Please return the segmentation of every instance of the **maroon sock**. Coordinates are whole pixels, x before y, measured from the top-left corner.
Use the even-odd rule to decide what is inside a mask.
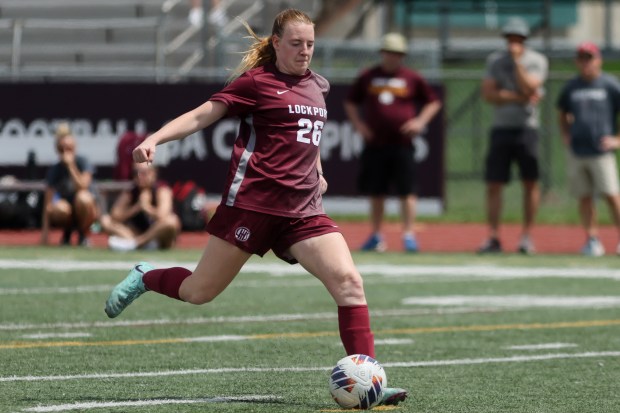
[[[142,279],[147,289],[182,301],[179,295],[179,289],[184,279],[191,275],[193,273],[186,268],[178,267],[171,267],[171,268],[151,270],[144,274]]]
[[[370,319],[367,305],[358,305],[356,306],[338,306],[338,313],[339,329],[342,342],[348,355],[355,354],[364,354],[374,358],[375,357],[374,346],[374,337],[370,327]]]

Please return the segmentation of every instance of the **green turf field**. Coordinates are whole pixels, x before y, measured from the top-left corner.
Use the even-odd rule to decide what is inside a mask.
[[[84,251],[56,248],[3,248],[0,252],[0,412],[315,412],[340,411],[329,395],[327,384],[330,367],[344,355],[338,336],[335,306],[321,285],[297,266],[289,266],[270,256],[253,260],[216,302],[198,308],[149,292],[129,307],[118,319],[108,320],[102,309],[109,290],[140,257],[160,266],[176,263],[190,268],[200,251],[174,251],[166,253],[117,254],[104,250]],[[390,385],[408,387],[412,396],[395,412],[559,412],[599,413],[620,411],[620,274],[617,256],[590,259],[577,256],[493,257],[435,254],[407,255],[395,254],[354,256],[364,275],[376,342],[377,358],[384,364]]]

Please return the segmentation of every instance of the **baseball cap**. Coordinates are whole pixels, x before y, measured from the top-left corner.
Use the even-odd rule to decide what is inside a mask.
[[[596,44],[592,42],[586,41],[579,44],[576,50],[577,54],[587,54],[593,56],[600,56],[600,50]]]
[[[385,51],[389,52],[405,54],[407,51],[407,42],[404,36],[398,33],[389,33],[383,36],[381,44],[381,51]]]
[[[519,17],[510,17],[502,28],[502,35],[504,36],[513,35],[517,35],[526,38],[530,35],[530,29],[528,23],[523,19]]]

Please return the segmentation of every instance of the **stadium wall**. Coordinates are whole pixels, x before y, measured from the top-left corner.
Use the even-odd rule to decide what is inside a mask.
[[[0,143],[4,149],[0,154],[0,176],[10,174],[19,179],[43,178],[45,169],[57,161],[53,140],[55,127],[61,122],[69,122],[78,141],[78,152],[88,157],[97,168],[96,179],[107,180],[112,178],[112,169],[116,161],[116,147],[119,137],[128,130],[140,132],[154,131],[176,116],[201,104],[213,93],[221,88],[220,83],[180,84],[149,84],[19,83],[0,85],[4,98],[0,104]],[[156,162],[160,168],[160,176],[169,182],[193,180],[212,194],[220,194],[224,182],[231,150],[238,128],[238,119],[223,119],[214,126],[198,132],[181,141],[171,142],[159,148]],[[366,205],[362,199],[351,203],[351,198],[359,195],[356,191],[358,161],[363,142],[346,118],[342,105],[349,85],[333,84],[327,100],[330,121],[325,125],[321,140],[321,153],[324,170],[329,180],[330,210],[339,212],[366,213]],[[414,139],[420,179],[421,214],[438,214],[442,212],[444,200],[444,123],[442,113],[422,135]],[[36,171],[27,168],[29,156],[35,159]],[[388,213],[399,208],[393,199],[388,204]],[[443,87],[436,85],[437,92],[443,95]]]

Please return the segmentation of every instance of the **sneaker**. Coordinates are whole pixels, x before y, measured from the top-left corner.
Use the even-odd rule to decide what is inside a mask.
[[[490,238],[478,249],[478,253],[501,253],[502,249],[500,241],[496,238]]]
[[[124,238],[117,236],[113,235],[108,238],[108,245],[111,250],[116,251],[120,251],[124,252],[128,251],[132,251],[137,249],[137,242],[133,239],[128,238]]]
[[[529,236],[523,236],[520,241],[518,247],[518,252],[522,254],[529,255],[534,254],[535,250],[534,245]]]
[[[145,262],[140,262],[130,271],[126,278],[114,287],[109,296],[106,302],[105,311],[109,318],[116,318],[125,308],[146,291],[146,288],[142,280],[143,275],[154,268],[151,265]]]
[[[195,8],[191,8],[189,12],[188,19],[189,23],[193,26],[197,28],[198,28],[202,27],[204,20],[204,12],[203,8],[199,7]]]
[[[384,388],[381,396],[381,400],[377,405],[398,405],[398,403],[403,401],[408,397],[408,393],[405,389],[399,388]]]
[[[208,18],[208,22],[212,25],[219,29],[220,29],[227,25],[229,20],[224,9],[220,7],[212,9],[209,14]]]
[[[594,237],[589,237],[586,243],[581,251],[583,255],[595,257],[599,257],[605,255],[605,250],[598,238]]]
[[[84,232],[80,231],[78,231],[78,243],[77,245],[82,247],[89,248],[91,247],[91,243],[89,238]]]
[[[159,248],[159,242],[156,240],[152,240],[147,243],[141,246],[140,249],[143,250],[151,251],[158,250]]]
[[[404,250],[407,252],[417,252],[419,251],[419,247],[416,239],[412,234],[408,234],[403,237],[403,242]]]
[[[72,230],[68,229],[64,229],[63,232],[60,243],[61,246],[70,246],[71,244],[71,242]]]
[[[386,245],[382,237],[378,234],[374,234],[362,245],[361,250],[364,251],[369,251],[384,252],[386,249]]]

